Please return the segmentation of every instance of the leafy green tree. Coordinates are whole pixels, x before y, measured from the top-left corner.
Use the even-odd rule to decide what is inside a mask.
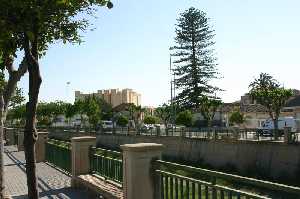
[[[250,90],[249,94],[254,99],[260,104],[264,106],[267,110],[271,119],[273,120],[274,126],[274,134],[276,141],[278,138],[278,120],[281,110],[284,106],[286,102],[293,94],[292,90],[281,87],[277,80],[275,80],[272,76],[265,73],[261,73],[259,78],[255,79],[249,86]]]
[[[38,125],[45,126],[50,126],[52,123],[52,118],[54,110],[54,108],[50,103],[44,102],[39,102],[37,106],[37,115]]]
[[[95,98],[90,97],[92,98],[86,98],[84,101],[84,113],[87,115],[89,123],[90,124],[95,128],[96,128],[99,123],[100,119],[100,107]]]
[[[200,111],[202,115],[207,122],[208,126],[210,127],[212,126],[212,122],[214,118],[215,114],[217,110],[222,104],[221,100],[213,98],[209,98],[205,96],[200,99]]]
[[[231,124],[235,124],[240,125],[244,123],[245,122],[245,118],[243,114],[239,111],[236,111],[232,112],[229,118],[229,123]]]
[[[134,121],[134,125],[136,129],[140,124],[141,118],[142,113],[145,112],[145,109],[140,106],[136,106],[135,104],[131,103],[130,103],[127,109],[127,110],[129,113],[129,118]]]
[[[127,125],[129,121],[128,118],[122,115],[121,115],[119,116],[118,116],[116,121],[117,125],[122,127],[126,127],[126,125]]]
[[[166,135],[168,135],[168,124],[170,123],[172,116],[172,107],[170,105],[164,104],[163,105],[155,109],[155,115],[162,121],[165,126],[166,131]]]
[[[17,126],[20,127],[25,124],[26,108],[24,104],[16,106],[15,107],[10,109],[8,112],[7,119],[12,121],[12,124],[14,120],[17,120]]]
[[[9,3],[9,1],[0,0],[0,47],[0,109],[0,198],[4,198],[4,175],[3,154],[4,150],[3,146],[3,129],[6,119],[11,100],[14,93],[17,87],[17,83],[21,78],[27,71],[27,64],[22,60],[18,67],[14,66],[14,61],[16,57],[16,52],[22,44],[17,40],[15,38],[18,33],[12,31],[10,22],[3,19],[3,15],[10,13],[5,9],[6,3]]]
[[[80,43],[82,40],[80,34],[89,28],[87,17],[81,17],[88,15],[93,16],[98,6],[103,6],[112,7],[112,3],[107,0],[58,0],[60,1],[52,0],[47,1],[35,0],[0,0],[0,17],[1,41],[5,40],[12,41],[10,44],[14,48],[4,55],[4,61],[14,55],[17,49],[24,51],[24,61],[29,73],[29,101],[26,107],[26,122],[24,132],[24,140],[26,167],[28,190],[28,197],[31,199],[37,199],[39,195],[37,188],[37,182],[34,151],[37,134],[35,124],[35,120],[40,86],[42,82],[39,59],[43,55],[45,55],[50,44],[59,41],[75,43]],[[13,70],[9,67],[7,67],[10,74]],[[19,80],[19,71],[17,77]],[[4,64],[7,66],[11,64]],[[6,49],[1,47],[0,49]]]
[[[25,96],[24,96],[22,88],[18,88],[16,85],[15,90],[12,96],[10,101],[9,106],[10,107],[14,108],[15,107],[22,104],[25,100]]]
[[[67,120],[68,120],[68,124],[70,125],[70,119],[76,115],[77,113],[77,111],[75,105],[68,103],[67,102],[65,112],[64,114]]]
[[[22,89],[16,86],[15,90],[12,96],[8,107],[9,107],[9,110],[7,112],[7,116],[6,120],[9,121],[10,121],[11,125],[13,124],[15,119],[21,119],[19,118],[15,118],[14,109],[21,105],[25,101],[25,97],[24,97]],[[5,86],[7,84],[6,80],[5,82]],[[25,117],[25,112],[23,116]]]
[[[183,126],[190,127],[192,125],[192,121],[193,117],[192,112],[188,110],[187,110],[180,112],[177,116],[176,120],[176,124],[181,125],[185,125]]]
[[[85,112],[85,105],[84,100],[77,100],[76,102],[75,100],[73,107],[74,105],[74,111],[77,112],[75,113],[80,115],[80,117],[82,125],[85,125],[85,120],[84,116]]]
[[[91,98],[97,103],[100,108],[100,115],[101,119],[106,120],[111,120],[113,116],[112,106],[104,100],[104,99],[94,95],[93,95],[88,98]]]
[[[144,119],[144,123],[147,124],[154,124],[158,123],[159,119],[157,117],[153,116],[146,116]]]
[[[175,40],[176,46],[170,48],[172,51],[172,56],[178,58],[173,62],[175,66],[174,72],[176,76],[175,84],[180,91],[176,98],[177,103],[182,107],[190,109],[191,108],[199,108],[201,101],[201,97],[206,96],[211,96],[219,89],[210,84],[210,80],[217,78],[216,63],[216,59],[214,56],[213,45],[216,43],[213,41],[214,35],[214,30],[211,29],[208,23],[208,19],[205,12],[192,7],[180,14],[180,16],[177,20],[176,29],[176,35]]]

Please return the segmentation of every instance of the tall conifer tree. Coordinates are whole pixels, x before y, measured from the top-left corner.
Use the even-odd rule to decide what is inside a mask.
[[[214,95],[218,88],[211,85],[211,80],[217,78],[216,61],[214,54],[214,49],[212,48],[215,43],[213,40],[214,36],[214,30],[211,29],[208,23],[208,19],[205,13],[195,8],[192,7],[180,14],[180,16],[177,20],[176,29],[175,46],[170,48],[172,52],[172,56],[176,56],[176,60],[173,62],[175,66],[174,72],[176,76],[175,85],[180,91],[176,98],[176,102],[181,106],[188,108],[199,108],[201,105],[201,98],[205,96],[209,98],[214,98]]]

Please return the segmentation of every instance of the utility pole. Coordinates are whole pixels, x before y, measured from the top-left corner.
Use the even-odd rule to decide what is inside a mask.
[[[176,126],[176,114],[174,99],[176,95],[175,90],[175,74],[173,69],[172,68],[172,56],[170,53],[170,63],[169,61],[170,68],[171,82],[170,80],[171,88],[171,101],[170,99],[172,110],[172,135],[174,135]]]

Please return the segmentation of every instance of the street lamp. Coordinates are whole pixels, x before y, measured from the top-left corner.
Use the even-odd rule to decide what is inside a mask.
[[[173,117],[172,120],[173,120],[172,123],[172,134],[174,135],[175,130],[174,127],[176,128],[176,109],[174,99],[176,95],[175,90],[176,90],[175,79],[176,81],[175,77],[175,73],[173,68],[172,70],[172,54],[170,54],[170,71],[171,79],[170,83],[171,91],[171,104]]]

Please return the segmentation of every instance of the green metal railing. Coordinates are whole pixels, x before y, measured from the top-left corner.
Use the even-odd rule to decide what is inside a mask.
[[[122,153],[105,149],[92,147],[90,149],[90,165],[91,173],[93,173],[101,176],[107,179],[111,180],[118,183],[122,185],[123,181],[123,170]]]
[[[69,173],[71,173],[71,144],[67,142],[60,141],[51,139],[49,139],[46,144],[46,161],[52,164]]]
[[[287,199],[296,199],[300,198],[300,188],[255,179],[209,170],[168,162],[157,160],[154,163],[155,172],[160,179],[160,193],[162,199],[266,199],[270,198]]]

